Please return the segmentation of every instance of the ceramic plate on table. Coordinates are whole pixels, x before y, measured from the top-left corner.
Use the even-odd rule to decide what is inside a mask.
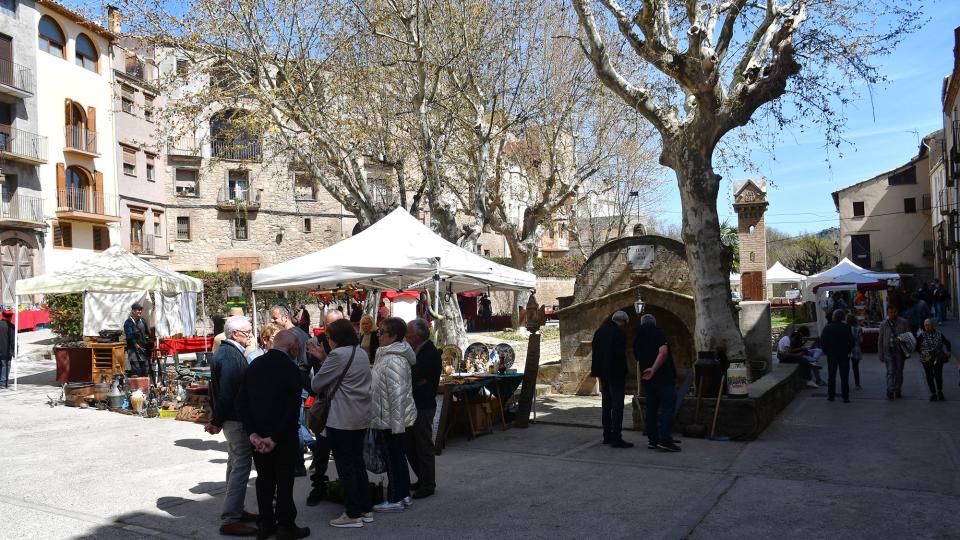
[[[456,344],[448,344],[442,348],[441,355],[442,365],[444,369],[444,373],[447,366],[451,367],[453,371],[458,371],[460,370],[463,358],[463,352]]]
[[[464,365],[457,371],[474,372],[485,372],[489,359],[489,352],[485,344],[476,342],[468,346],[464,354]]]
[[[509,369],[513,367],[515,360],[515,351],[511,346],[505,343],[496,344],[495,350],[499,358],[499,360],[505,367],[505,369]]]

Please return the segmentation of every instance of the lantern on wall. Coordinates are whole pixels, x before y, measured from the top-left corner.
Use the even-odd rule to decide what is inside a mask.
[[[643,312],[645,304],[639,292],[638,292],[634,301],[634,307],[637,314],[641,315]]]

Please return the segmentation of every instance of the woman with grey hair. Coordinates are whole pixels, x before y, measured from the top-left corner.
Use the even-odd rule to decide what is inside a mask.
[[[927,384],[931,393],[929,401],[944,401],[943,384],[943,367],[950,359],[951,345],[948,339],[935,327],[935,322],[930,318],[923,320],[923,328],[917,336],[917,350],[920,354],[920,358],[924,371]]]

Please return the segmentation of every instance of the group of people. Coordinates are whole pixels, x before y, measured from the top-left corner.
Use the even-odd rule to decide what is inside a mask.
[[[672,426],[676,400],[676,369],[666,336],[657,326],[655,317],[651,314],[644,314],[641,319],[633,344],[634,356],[637,362],[646,401],[645,427],[648,439],[648,448],[668,452],[678,452],[682,450],[672,436]],[[626,336],[624,331],[630,316],[624,311],[618,311],[595,332],[592,341],[592,353],[591,376],[597,377],[600,381],[603,443],[615,448],[630,448],[635,446],[622,438],[622,425],[627,370],[626,355]]]
[[[314,338],[293,322],[290,312],[284,305],[271,307],[271,322],[262,328],[256,346],[250,321],[239,315],[225,320],[224,339],[212,359],[210,388],[213,416],[205,428],[210,434],[224,433],[228,448],[227,481],[220,530],[223,535],[289,538],[308,537],[310,529],[297,526],[293,488],[297,475],[305,476],[304,449],[313,454],[311,488],[306,504],[313,507],[328,496],[326,473],[331,452],[342,491],[344,513],[329,522],[333,527],[353,528],[374,522],[374,512],[402,512],[416,500],[435,494],[435,467],[432,428],[441,369],[440,352],[430,340],[429,324],[424,319],[405,320],[386,316],[376,328],[371,317],[360,317],[360,333],[339,309],[326,313],[322,332]],[[386,459],[388,486],[385,502],[373,504],[363,449],[370,430],[374,430]],[[327,401],[325,429],[316,433],[309,430],[312,401],[321,397]],[[257,469],[256,487],[258,515],[244,510],[244,497],[252,463]],[[411,484],[410,468],[418,481]]]

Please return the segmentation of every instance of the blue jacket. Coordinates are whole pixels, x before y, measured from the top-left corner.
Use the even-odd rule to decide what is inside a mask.
[[[141,318],[135,322],[132,317],[128,317],[124,324],[124,332],[126,340],[126,350],[136,350],[136,345],[138,344],[145,349],[148,348],[148,343],[146,322]]]
[[[242,351],[238,349],[234,342],[225,340],[214,354],[211,362],[210,399],[213,412],[211,423],[216,426],[222,427],[225,421],[238,421],[240,418],[237,398],[239,393],[248,364]]]

